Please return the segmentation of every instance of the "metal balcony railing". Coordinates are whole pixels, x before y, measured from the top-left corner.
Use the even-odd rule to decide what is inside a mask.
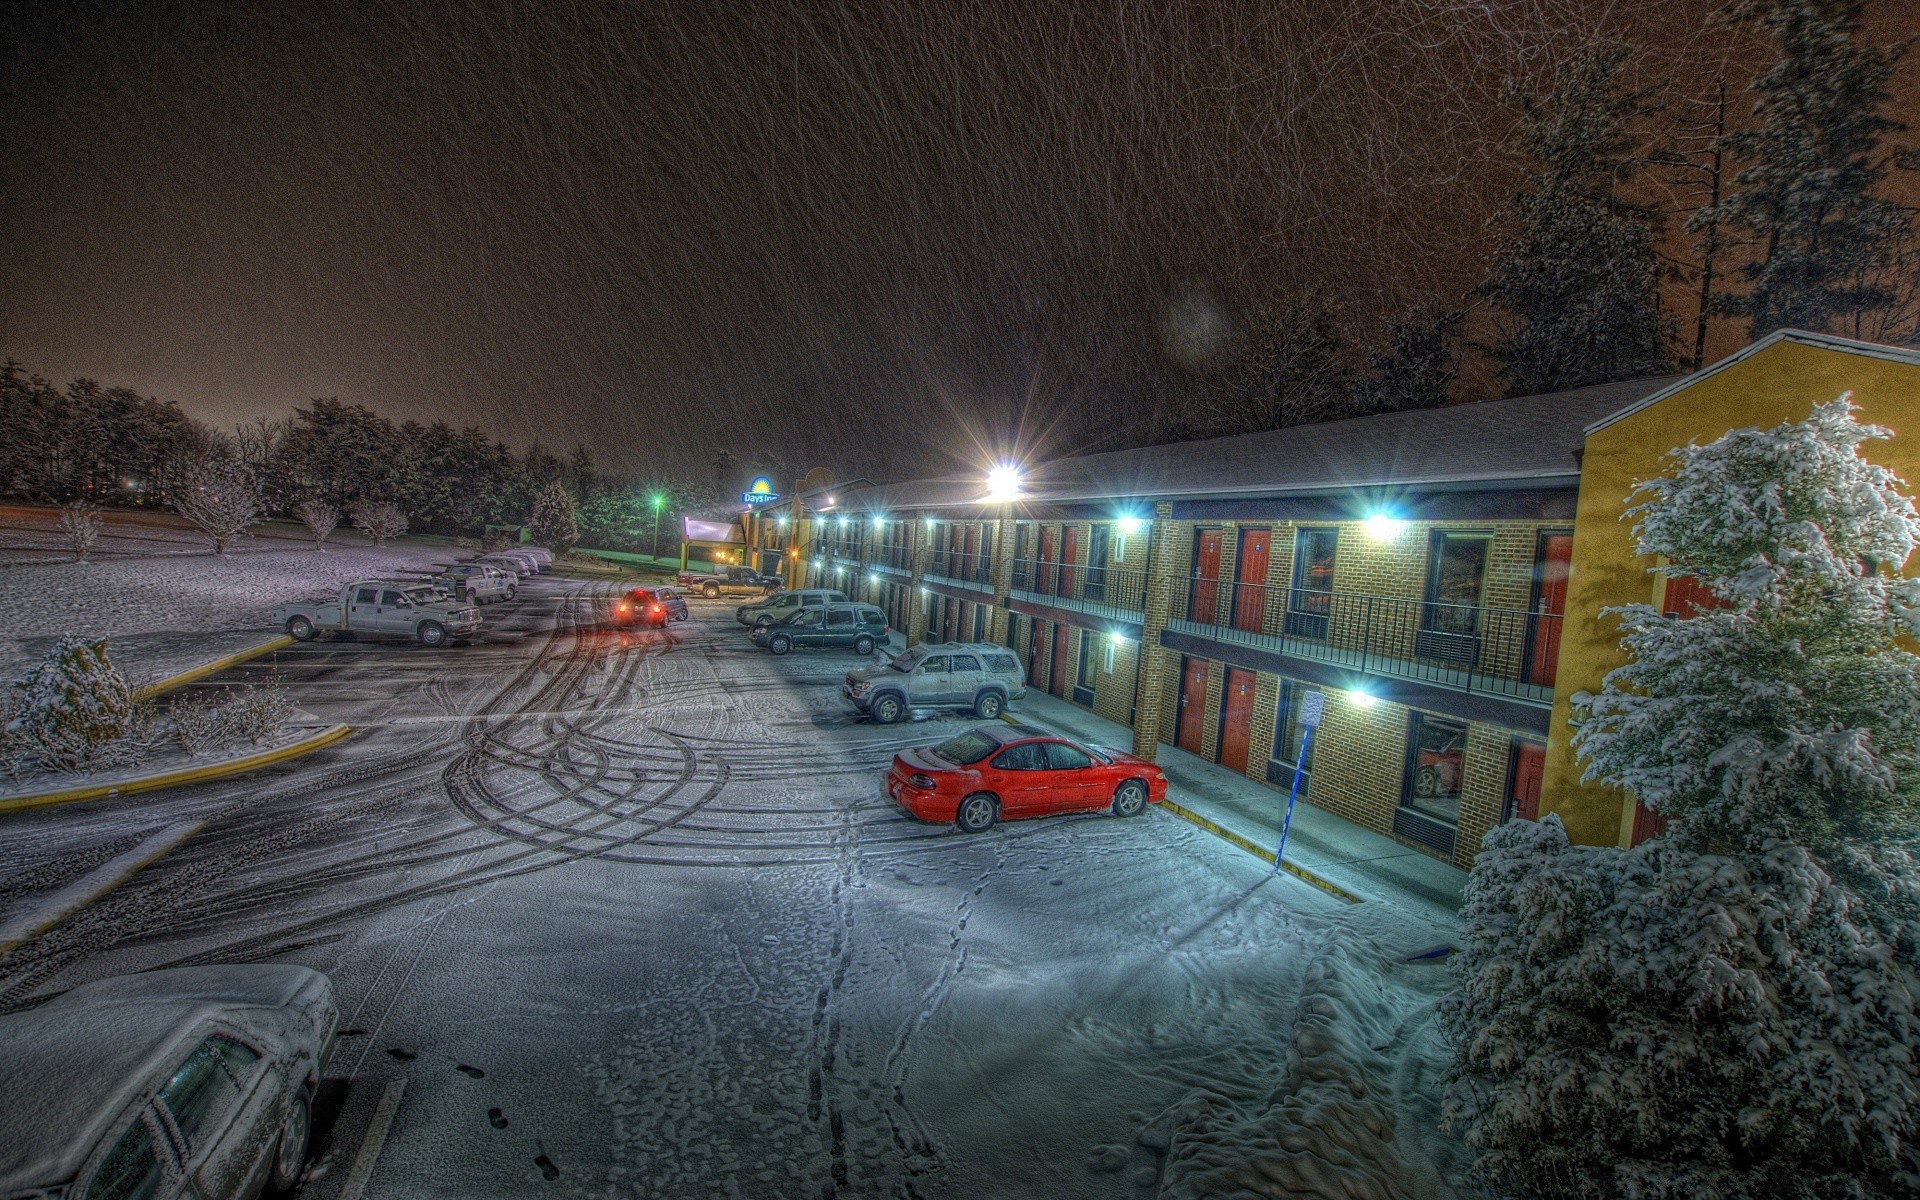
[[[1499,695],[1539,704],[1551,704],[1562,617],[1556,614],[1311,589],[1279,588],[1197,577],[1176,583],[1171,630],[1256,647],[1296,657],[1339,665],[1360,672],[1415,680],[1455,690]]]
[[[1136,621],[1145,608],[1146,574],[1143,569],[1053,562],[1039,559],[1019,559],[1012,564],[1012,590],[1029,598],[1051,602],[1069,602],[1065,606],[1091,611],[1115,610],[1131,615]]]
[[[970,553],[962,552],[936,552],[929,566],[929,575],[959,583],[988,587],[991,583],[991,554],[984,552]]]

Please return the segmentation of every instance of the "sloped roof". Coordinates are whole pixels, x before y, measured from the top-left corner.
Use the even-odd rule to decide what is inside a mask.
[[[1028,472],[1020,499],[1030,502],[1074,502],[1108,498],[1185,499],[1334,492],[1368,486],[1456,488],[1463,485],[1512,486],[1570,484],[1578,477],[1577,455],[1587,426],[1659,392],[1684,377],[1666,376],[1591,386],[1542,395],[1348,419],[1279,430],[1103,453],[1051,461]],[[877,485],[845,499],[840,508],[871,512],[919,508],[947,508],[986,502],[984,480],[948,478]]]

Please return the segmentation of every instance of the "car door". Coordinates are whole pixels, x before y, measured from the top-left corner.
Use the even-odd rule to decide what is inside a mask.
[[[823,621],[825,613],[823,609],[807,609],[801,611],[783,626],[795,645],[819,645],[822,637]]]
[[[826,610],[823,631],[823,643],[830,646],[850,646],[859,630],[855,611],[852,607],[834,606]]]
[[[375,630],[379,628],[380,617],[379,592],[378,587],[360,587],[355,589],[349,605],[348,617],[348,628],[353,629]]]
[[[404,595],[397,589],[381,588],[376,615],[376,628],[387,633],[412,633],[416,623],[414,613]]]
[[[278,1108],[261,1091],[265,1074],[260,1053],[226,1031],[216,1031],[205,1037],[176,1069],[157,1097],[157,1111],[172,1128],[182,1155],[192,1194],[209,1199],[251,1195],[269,1168],[273,1128],[278,1128]]]
[[[943,654],[928,656],[913,672],[913,703],[925,705],[938,705],[951,703],[951,673],[949,656]]]
[[[1023,742],[1004,748],[989,761],[985,780],[1001,799],[1002,816],[1011,817],[1034,814],[1045,810],[1049,770],[1043,742]]]
[[[978,656],[973,654],[955,654],[950,657],[950,687],[956,704],[972,704],[978,691],[984,680],[982,665]]]
[[[1105,802],[1105,774],[1086,752],[1065,742],[1049,741],[1044,744],[1049,768],[1045,798],[1048,811],[1069,811],[1102,806]]]

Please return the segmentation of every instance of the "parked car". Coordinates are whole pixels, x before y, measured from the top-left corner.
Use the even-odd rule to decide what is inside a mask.
[[[481,562],[474,562],[450,567],[435,578],[446,583],[456,596],[471,603],[478,604],[513,599],[517,591],[517,576],[497,567]]]
[[[1167,780],[1159,767],[1119,750],[1083,745],[1032,727],[1015,724],[984,725],[928,748],[897,753],[885,779],[888,796],[918,819],[953,823],[964,832],[983,832],[998,821],[1059,813],[1105,809],[1120,817],[1133,817],[1166,798]]]
[[[765,575],[743,566],[721,566],[710,572],[682,571],[677,573],[676,582],[683,587],[698,591],[709,599],[724,595],[766,595],[782,588],[785,583],[780,577]]]
[[[550,569],[554,555],[546,548],[530,545],[512,547],[512,551],[530,556],[534,560],[538,573],[544,573]]]
[[[777,655],[783,655],[796,647],[850,646],[858,655],[871,654],[890,634],[886,616],[880,609],[867,605],[848,603],[798,609],[772,624],[753,629],[749,637],[755,645],[762,646]]]
[[[751,628],[769,625],[803,607],[819,607],[833,603],[848,603],[848,597],[840,591],[824,589],[799,589],[779,592],[763,600],[740,606],[736,611],[736,621]]]
[[[848,671],[841,692],[855,708],[882,724],[890,724],[909,716],[914,708],[933,707],[969,709],[982,719],[994,719],[1027,693],[1024,671],[1016,656],[1004,647],[988,643],[923,643],[902,653],[885,666]]]
[[[436,647],[472,636],[480,628],[480,615],[474,605],[450,600],[435,585],[380,580],[362,580],[343,587],[337,599],[279,606],[272,611],[272,620],[298,641],[308,640],[323,632],[347,632],[377,636],[415,638],[423,645]]]
[[[688,618],[688,608],[685,600],[669,589],[640,587],[628,591],[614,602],[609,618],[616,625],[650,625],[663,628],[669,621],[682,621]]]
[[[0,1016],[0,1072],[8,1097],[0,1106],[0,1196],[111,1200],[247,1200],[264,1190],[284,1194],[296,1185],[306,1162],[313,1099],[334,1045],[338,1007],[328,977],[300,966],[252,964],[182,968],[94,980],[32,1010]]]
[[[490,565],[511,573],[517,578],[525,578],[538,573],[539,568],[536,560],[517,551],[497,551],[482,556],[474,561],[479,564]]]

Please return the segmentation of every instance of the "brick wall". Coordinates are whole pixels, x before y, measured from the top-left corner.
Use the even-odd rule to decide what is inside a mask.
[[[1475,723],[1469,726],[1461,790],[1461,807],[1453,861],[1454,866],[1469,869],[1485,834],[1499,822],[1506,795],[1511,756],[1513,732],[1493,726]]]
[[[1133,713],[1140,657],[1138,643],[1124,639],[1113,645],[1113,670],[1106,670],[1105,646],[1099,649],[1093,710],[1103,718],[1123,724],[1129,724]]]

